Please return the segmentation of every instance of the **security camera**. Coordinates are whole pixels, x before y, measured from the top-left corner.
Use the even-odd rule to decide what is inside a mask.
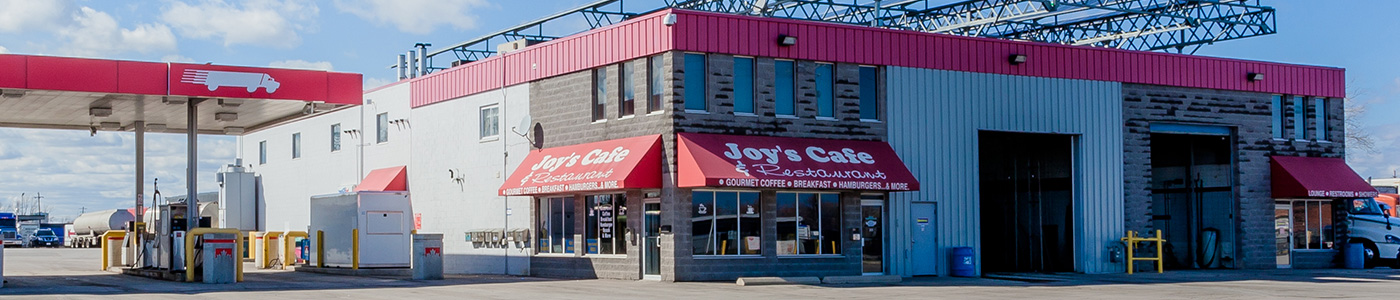
[[[306,115],[310,115],[315,113],[316,112],[314,103],[306,103],[302,110],[302,113]]]

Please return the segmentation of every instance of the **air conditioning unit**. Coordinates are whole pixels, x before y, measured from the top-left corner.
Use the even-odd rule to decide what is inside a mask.
[[[522,39],[514,41],[497,46],[498,54],[505,54],[511,52],[520,50],[532,45],[539,44],[545,41],[539,40],[525,39]]]

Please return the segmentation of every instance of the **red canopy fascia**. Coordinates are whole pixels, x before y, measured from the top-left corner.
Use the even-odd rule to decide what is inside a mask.
[[[499,194],[505,196],[556,194],[580,192],[632,189],[661,188],[661,135],[643,136],[537,150],[530,153],[499,189]]]
[[[384,191],[407,191],[407,183],[406,166],[391,167],[373,170],[362,180],[355,190],[356,192],[367,191],[381,192]]]
[[[1376,197],[1379,193],[1348,166],[1342,158],[1299,157],[1289,156],[1272,156],[1271,161],[1272,191],[1272,198],[1363,198]]]
[[[905,191],[919,190],[919,183],[890,146],[883,142],[725,135],[686,133],[678,133],[678,187],[728,187]]]

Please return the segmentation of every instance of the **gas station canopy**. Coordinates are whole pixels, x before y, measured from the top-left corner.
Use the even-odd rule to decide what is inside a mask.
[[[137,121],[145,121],[147,132],[185,133],[189,122],[187,105],[192,99],[197,102],[197,130],[199,134],[220,134],[239,135],[281,122],[344,106],[361,104],[362,74],[320,71],[174,63],[163,63],[41,56],[0,54],[0,127],[122,131],[130,131]]]

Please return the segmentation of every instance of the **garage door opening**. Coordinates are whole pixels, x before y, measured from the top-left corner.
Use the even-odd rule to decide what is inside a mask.
[[[1151,135],[1152,195],[1153,228],[1162,230],[1168,242],[1163,250],[1167,259],[1164,263],[1166,268],[1179,269],[1233,267],[1236,236],[1235,220],[1236,202],[1234,188],[1234,152],[1229,135],[1196,135],[1155,133]]]
[[[980,211],[981,217],[982,260],[984,273],[1052,272],[1070,272],[1074,271],[1073,226],[1073,136],[1066,135],[996,132],[981,132],[979,136]]]

